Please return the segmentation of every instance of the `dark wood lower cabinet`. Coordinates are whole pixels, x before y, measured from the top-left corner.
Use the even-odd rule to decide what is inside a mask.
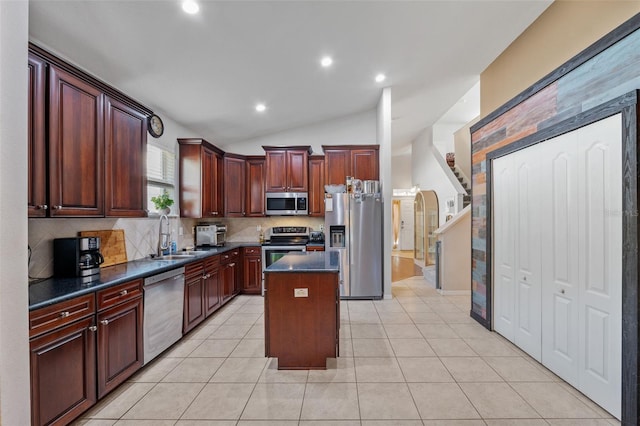
[[[217,310],[222,305],[222,298],[221,281],[219,263],[219,256],[213,256],[205,261],[205,276],[204,280],[205,304],[205,315],[207,317]]]
[[[143,313],[143,300],[141,296],[130,301],[98,313],[98,353],[97,357],[98,389],[98,397],[102,398],[143,366],[143,342],[142,335]]]
[[[199,262],[193,264],[187,265],[185,272],[184,318],[183,325],[183,333],[186,333],[202,322],[205,318],[205,305],[204,300],[205,286],[204,269],[203,262]]]
[[[262,272],[261,249],[260,247],[245,247],[243,250],[243,274],[242,278],[243,285],[242,292],[246,294],[261,294],[262,278]]]
[[[31,385],[32,425],[67,424],[96,403],[96,346],[95,315],[91,316],[32,339],[30,343]]]

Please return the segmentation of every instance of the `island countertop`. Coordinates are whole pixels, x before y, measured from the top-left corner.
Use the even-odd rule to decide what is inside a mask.
[[[335,251],[317,251],[315,252],[292,252],[287,254],[265,269],[265,273],[274,272],[320,272],[339,273],[339,253]]]

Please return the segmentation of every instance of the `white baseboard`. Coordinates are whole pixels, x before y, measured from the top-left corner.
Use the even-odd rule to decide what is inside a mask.
[[[468,290],[449,290],[437,289],[438,293],[445,296],[470,296],[472,291]]]

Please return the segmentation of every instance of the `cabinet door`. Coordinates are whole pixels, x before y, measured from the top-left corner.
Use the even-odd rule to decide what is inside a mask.
[[[185,284],[184,315],[183,332],[184,333],[188,332],[205,319],[204,294],[204,279],[202,274],[192,276],[186,277]]]
[[[261,252],[261,247],[257,246],[253,247],[243,247],[242,266],[242,292],[248,294],[261,294],[262,269]]]
[[[130,107],[113,99],[106,97],[105,106],[105,215],[120,217],[146,217],[146,170],[144,158],[146,146],[147,124],[146,116]]]
[[[368,149],[353,149],[351,152],[351,176],[361,180],[379,180],[379,170],[378,149]]]
[[[225,189],[225,217],[241,217],[245,216],[245,165],[245,160],[240,158],[230,157],[225,157],[224,161],[225,177],[224,181]]]
[[[46,199],[46,168],[45,121],[45,62],[33,55],[29,55],[28,64],[28,88],[29,92],[28,101],[28,205],[28,217],[45,217],[48,207]]]
[[[51,216],[104,216],[104,140],[103,95],[101,91],[78,78],[51,65],[50,70],[49,97],[49,193],[51,208]]]
[[[221,306],[222,300],[222,291],[221,286],[220,271],[219,267],[217,267],[211,271],[207,271],[204,282],[205,288],[205,316],[208,316],[217,310]]]
[[[265,159],[248,159],[246,165],[247,176],[246,179],[246,215],[252,217],[260,217],[265,216]]]
[[[46,425],[56,422],[68,424],[96,402],[96,367],[95,358],[96,354],[95,315],[91,316],[30,340],[31,394],[32,425]]]
[[[325,194],[324,186],[325,182],[324,173],[324,157],[314,158],[309,160],[309,208],[309,216],[315,216],[324,217],[324,192]]]
[[[202,210],[201,217],[218,217],[220,212],[217,209],[217,187],[216,183],[218,178],[217,163],[217,159],[215,153],[207,149],[203,148],[202,151]]]
[[[98,314],[98,350],[97,354],[98,376],[98,397],[102,398],[143,366],[143,341],[142,337],[143,311],[143,301],[142,296],[127,302],[108,309]]]
[[[287,181],[287,155],[286,150],[275,150],[266,152],[266,179],[265,192],[286,192],[288,184]]]
[[[308,155],[307,151],[289,150],[287,152],[287,191],[294,192],[308,192]]]
[[[351,159],[350,151],[345,149],[339,149],[335,150],[331,149],[325,149],[325,184],[346,184],[346,175],[350,175]]]
[[[235,291],[236,285],[236,264],[232,262],[233,263],[225,264],[222,268],[223,292],[222,297],[223,303],[230,299],[233,295]]]

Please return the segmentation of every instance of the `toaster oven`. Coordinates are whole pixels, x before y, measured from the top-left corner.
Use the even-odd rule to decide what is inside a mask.
[[[219,223],[215,223],[211,224],[198,224],[195,228],[195,244],[200,247],[205,246],[224,246],[226,237],[226,225]]]

